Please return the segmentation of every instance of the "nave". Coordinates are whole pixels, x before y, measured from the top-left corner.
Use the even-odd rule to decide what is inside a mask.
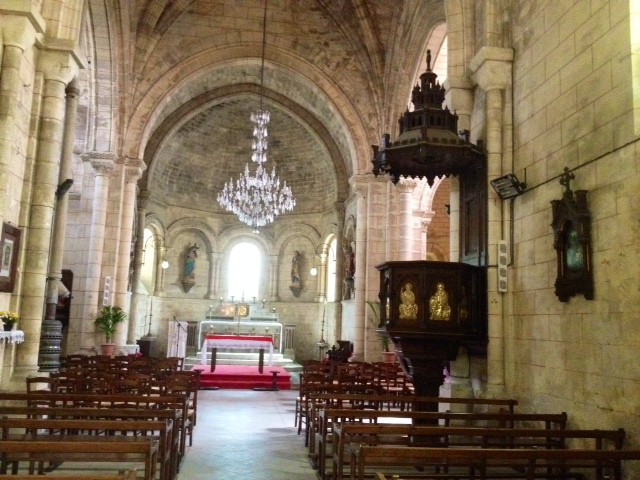
[[[261,392],[249,390],[200,390],[198,399],[199,411],[198,426],[195,430],[193,446],[189,448],[178,476],[179,480],[243,479],[262,480],[316,480],[315,470],[311,468],[303,439],[297,435],[294,423],[295,399],[299,392],[295,390],[268,392]]]

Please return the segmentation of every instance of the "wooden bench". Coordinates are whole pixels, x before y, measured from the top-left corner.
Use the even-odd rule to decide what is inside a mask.
[[[365,411],[355,412],[348,410],[336,410],[328,409],[320,412],[321,418],[331,418],[332,430],[332,478],[342,478],[345,455],[345,447],[349,442],[350,436],[362,427],[387,427],[414,428],[420,426],[425,427],[429,426],[435,428],[438,424],[426,425],[413,425],[416,423],[428,421],[435,422],[443,421],[443,428],[453,428],[452,422],[468,428],[472,423],[483,422],[493,422],[502,428],[514,429],[521,424],[539,424],[541,429],[552,430],[566,430],[567,417],[566,413],[554,414],[480,413],[434,412],[423,412],[407,411],[403,412],[373,411]],[[318,460],[317,464],[320,478],[324,478],[327,460],[327,439],[330,431],[326,429],[323,437],[318,433]],[[381,424],[384,420],[403,420],[405,425]],[[322,425],[329,425],[323,419]],[[370,423],[364,425],[365,420]],[[358,423],[348,423],[354,421]]]
[[[13,406],[0,406],[0,415],[8,415],[12,417],[60,419],[89,419],[112,420],[146,420],[155,421],[170,420],[174,426],[171,430],[170,444],[168,450],[170,456],[168,460],[170,467],[170,478],[175,478],[178,472],[179,448],[180,435],[178,429],[174,427],[179,425],[181,420],[181,412],[176,409],[156,409],[150,410],[142,409],[120,408],[61,407],[49,407],[45,408]],[[162,458],[160,463],[164,463]]]
[[[573,475],[558,473],[570,469],[593,470],[596,480],[622,480],[622,462],[628,460],[640,460],[640,450],[545,449],[517,448],[513,449],[491,448],[445,448],[351,445],[348,450],[351,456],[351,479],[364,480],[366,465],[382,464],[400,466],[441,467],[445,465],[449,467],[462,467],[469,472],[456,474],[451,473],[427,472],[409,478],[434,479],[509,479],[522,478],[528,480],[540,478],[582,478],[580,472]]]
[[[8,461],[19,461],[53,463],[59,463],[64,461],[83,462],[108,462],[120,464],[124,462],[144,462],[144,480],[153,480],[158,459],[159,442],[148,437],[90,437],[80,440],[65,439],[61,436],[53,436],[46,440],[0,440],[0,464],[2,468],[2,474],[5,474]]]
[[[386,402],[390,401],[397,402],[403,406],[399,411],[431,410],[425,407],[436,407],[442,404],[453,404],[467,410],[479,407],[483,409],[492,408],[505,410],[509,413],[513,413],[518,401],[513,399],[448,398],[434,397],[406,396],[373,395],[355,394],[319,393],[311,393],[309,397],[309,409],[307,427],[305,433],[306,445],[309,450],[309,456],[314,469],[318,455],[316,451],[316,443],[319,438],[326,440],[328,431],[330,427],[330,418],[325,417],[324,422],[328,420],[329,424],[319,425],[319,411],[329,408],[336,409],[341,409],[346,406],[355,410],[382,410]],[[388,406],[387,411],[398,411],[392,410]]]
[[[519,429],[460,427],[440,427],[401,425],[370,425],[348,424],[336,425],[333,462],[333,478],[341,478],[345,450],[351,445],[363,444],[444,447],[509,448],[528,448],[563,449],[567,447],[567,440],[578,440],[583,443],[588,442],[594,450],[621,450],[625,439],[625,429],[611,430],[570,430],[548,429]]]
[[[57,419],[9,418],[5,417],[0,419],[1,440],[48,441],[57,437],[67,440],[82,441],[95,437],[91,435],[104,435],[114,440],[122,438],[128,441],[130,435],[140,436],[158,441],[158,460],[160,464],[160,478],[166,480],[173,480],[175,476],[172,470],[171,455],[171,441],[173,429],[173,421],[168,419],[160,421],[142,420],[115,420]],[[10,458],[6,458],[7,463],[14,461]],[[17,464],[15,464],[14,473],[17,472]],[[4,463],[2,473],[6,472]]]
[[[180,421],[177,429],[179,433],[179,458],[178,465],[184,457],[186,446],[186,438],[189,430],[188,419],[188,399],[183,395],[140,395],[118,394],[104,395],[88,393],[79,394],[67,393],[36,393],[14,392],[0,392],[0,403],[11,402],[11,405],[29,405],[49,408],[54,407],[81,407],[104,408],[130,408],[148,410],[156,410],[171,409],[180,411]]]
[[[83,475],[79,474],[57,475],[53,477],[57,480],[136,480],[136,470],[129,470],[129,471],[121,473],[117,475]],[[14,475],[4,475],[0,474],[0,480],[51,480],[52,476],[42,475],[24,475],[20,474]]]

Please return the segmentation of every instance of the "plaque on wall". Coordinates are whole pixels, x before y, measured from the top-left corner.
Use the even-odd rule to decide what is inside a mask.
[[[567,302],[570,297],[581,294],[588,300],[592,300],[594,296],[593,278],[591,260],[590,215],[586,199],[587,191],[583,190],[571,191],[570,183],[575,177],[566,166],[559,182],[565,187],[562,199],[551,201],[553,216],[552,226],[554,233],[554,248],[557,254],[557,276],[555,284],[555,292],[561,302]]]

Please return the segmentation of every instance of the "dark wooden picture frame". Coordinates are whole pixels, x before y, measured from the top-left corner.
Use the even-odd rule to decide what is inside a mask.
[[[590,228],[591,220],[587,202],[587,190],[571,191],[569,184],[574,177],[565,167],[565,172],[562,176],[560,182],[566,189],[561,200],[551,200],[553,214],[554,248],[557,253],[557,276],[555,284],[555,292],[560,301],[567,302],[571,297],[582,293],[587,300],[594,300],[594,288],[591,258],[591,243]]]
[[[20,245],[20,237],[21,233],[20,229],[7,223],[3,223],[2,232],[0,239],[0,292],[13,292],[15,284],[18,257]]]

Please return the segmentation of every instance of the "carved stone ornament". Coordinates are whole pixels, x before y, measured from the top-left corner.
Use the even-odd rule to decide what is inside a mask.
[[[587,204],[587,190],[578,190],[574,192],[570,189],[570,181],[576,177],[565,166],[564,173],[561,177],[560,182],[565,188],[562,200],[551,200],[553,215],[554,247],[557,253],[557,278],[555,284],[555,292],[561,302],[567,302],[571,297],[582,293],[587,300],[593,300],[594,296],[593,278],[591,260],[590,215]]]

